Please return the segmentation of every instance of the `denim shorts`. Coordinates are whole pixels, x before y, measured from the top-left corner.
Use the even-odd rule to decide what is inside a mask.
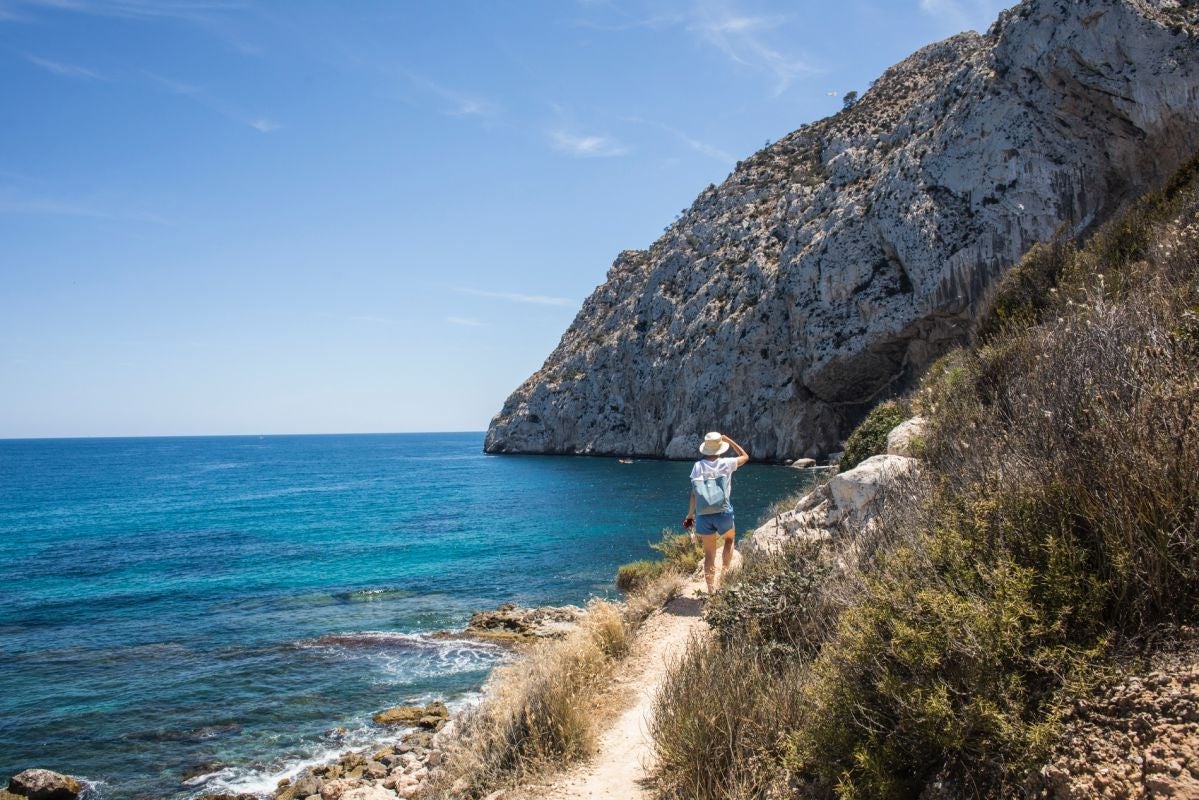
[[[713,514],[704,514],[695,516],[695,533],[700,534],[723,534],[734,528],[734,516],[732,512],[721,512]]]

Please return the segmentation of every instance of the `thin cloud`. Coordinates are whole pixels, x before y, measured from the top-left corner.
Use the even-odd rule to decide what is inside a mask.
[[[704,4],[697,8],[694,18],[686,28],[703,43],[714,48],[735,63],[771,76],[774,82],[773,95],[780,96],[798,77],[819,74],[822,70],[800,57],[780,49],[770,43],[770,32],[781,26],[786,20],[782,17],[751,16],[741,13],[731,4],[718,2]]]
[[[241,113],[213,97],[200,87],[178,81],[150,72],[144,72],[147,77],[160,88],[172,94],[188,98],[228,119],[251,128],[263,134],[268,134],[280,129],[282,125],[271,119],[261,116],[252,116]]]
[[[488,119],[498,116],[499,106],[491,100],[445,86],[424,76],[404,69],[401,73],[413,87],[440,100],[443,104],[442,113],[455,117],[476,117]]]
[[[190,18],[197,14],[233,11],[245,8],[245,2],[221,0],[13,0],[0,7],[0,11],[25,9],[73,12],[99,16],[133,19],[158,18]]]
[[[512,302],[527,304],[557,306],[574,306],[576,301],[566,298],[538,295],[532,295],[520,293],[490,291],[466,288],[459,288],[454,291],[464,294],[504,300]]]
[[[25,54],[26,59],[31,63],[50,73],[61,77],[88,80],[107,80],[103,76],[92,70],[82,67],[46,59],[30,54]]]
[[[154,213],[105,208],[93,205],[40,196],[29,196],[12,189],[0,189],[0,214],[83,218],[88,219],[170,225],[170,221]]]
[[[144,22],[177,21],[190,25],[215,37],[242,54],[250,56],[261,56],[261,49],[243,39],[232,26],[234,15],[247,9],[249,4],[240,0],[0,0],[0,21],[25,23],[33,21],[39,13],[73,13],[91,16]]]
[[[1011,0],[920,0],[921,11],[942,21],[948,29],[958,32],[970,29],[977,30],[986,30],[995,19],[999,12],[1011,4]]]
[[[679,140],[693,151],[725,163],[734,163],[738,158],[715,146],[692,137],[685,132],[673,126],[660,122],[643,119],[639,117],[628,117],[628,122],[650,125],[667,132]]]
[[[485,323],[479,321],[471,318],[453,316],[445,317],[445,321],[450,324],[467,327],[480,327],[485,326]]]
[[[629,151],[624,145],[614,138],[604,135],[577,135],[561,129],[550,130],[550,139],[554,148],[560,151],[576,157],[611,157],[624,155]]]

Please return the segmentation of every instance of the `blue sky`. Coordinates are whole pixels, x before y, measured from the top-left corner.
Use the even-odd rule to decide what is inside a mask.
[[[803,124],[839,110],[845,91],[862,91],[881,71],[920,46],[968,28],[986,30],[1005,0],[674,0],[331,2],[231,0],[0,0],[0,437],[483,430],[510,391],[539,367],[620,249],[647,247],[705,185],[724,180],[737,160]]]

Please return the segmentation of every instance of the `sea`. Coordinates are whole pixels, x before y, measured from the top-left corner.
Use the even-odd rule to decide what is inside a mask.
[[[397,704],[446,700],[452,707],[477,702],[491,668],[512,656],[497,645],[430,637],[431,632],[463,629],[472,612],[510,601],[529,606],[586,602],[590,597],[618,597],[612,580],[620,563],[653,556],[650,546],[666,527],[678,527],[687,507],[689,463],[580,457],[485,455],[482,433],[0,440],[0,779],[37,766],[82,777],[93,798],[193,798],[218,791],[271,794],[278,780],[351,749],[393,740],[399,734],[373,726],[372,713]],[[733,495],[740,529],[752,527],[774,500],[803,488],[808,472],[752,463],[737,473]]]

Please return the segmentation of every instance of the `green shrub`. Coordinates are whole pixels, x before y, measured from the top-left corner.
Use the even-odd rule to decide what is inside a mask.
[[[830,570],[824,558],[823,545],[817,542],[796,542],[777,553],[757,554],[746,558],[744,566],[732,576],[706,607],[704,617],[719,641],[726,646],[736,641],[754,644],[766,657],[810,655],[818,648],[822,638],[819,631],[823,618],[819,611],[822,599],[819,590]]]
[[[658,578],[668,571],[687,576],[696,569],[703,557],[702,546],[687,534],[680,534],[672,529],[662,529],[660,540],[649,545],[651,549],[661,554],[661,559],[646,559],[622,565],[618,568],[616,583],[618,589],[624,592],[636,591]]]
[[[885,452],[887,435],[897,425],[906,420],[908,416],[900,404],[894,401],[886,401],[874,407],[848,438],[840,463],[841,471],[851,469],[868,458]]]
[[[688,534],[680,534],[671,529],[663,529],[659,542],[650,545],[651,549],[661,554],[668,567],[683,575],[692,573],[703,559],[703,547]]]
[[[623,592],[631,592],[638,589],[661,576],[667,570],[667,563],[662,560],[650,560],[646,559],[621,565],[618,569],[616,581],[617,588]]]
[[[1026,328],[1039,321],[1044,310],[1055,304],[1056,287],[1061,276],[1073,262],[1076,252],[1072,243],[1053,242],[1035,244],[1014,267],[1009,270],[998,283],[979,315],[976,327],[979,337],[985,340],[1001,334],[1003,330],[1012,327]]]

